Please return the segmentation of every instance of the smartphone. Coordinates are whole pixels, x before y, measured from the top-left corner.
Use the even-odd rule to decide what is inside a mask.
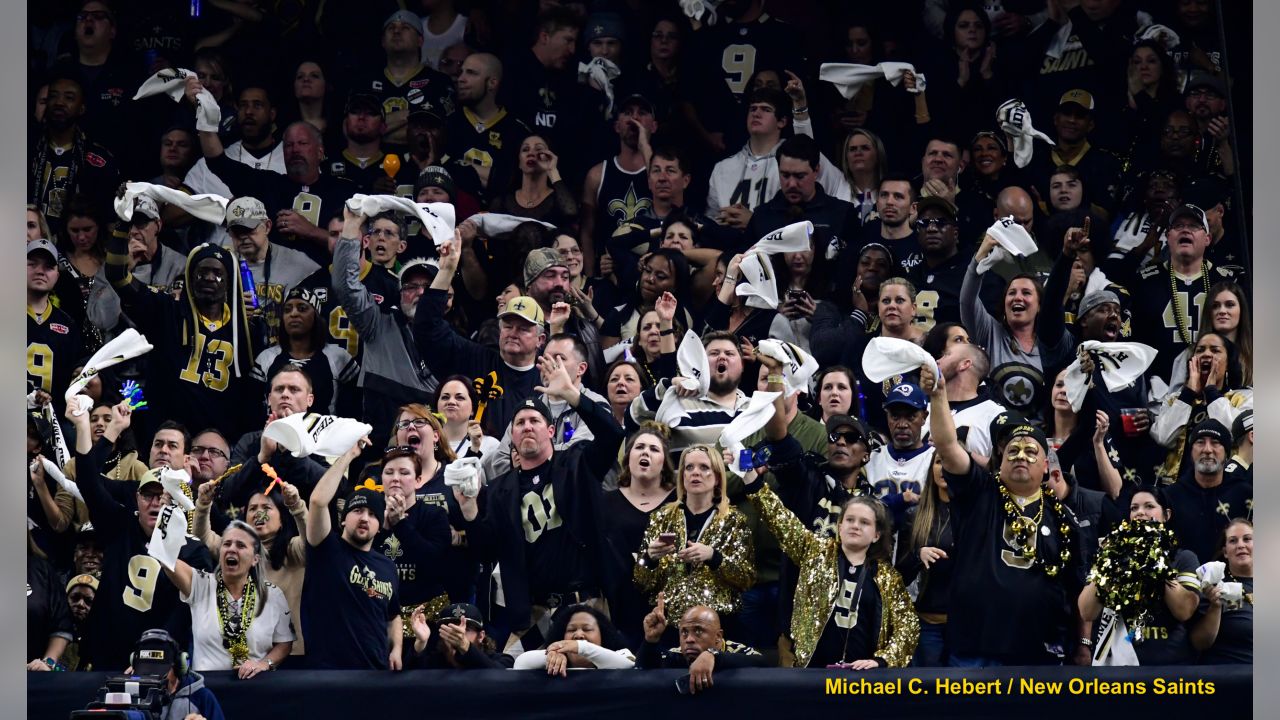
[[[673,532],[662,533],[658,536],[659,542],[669,545],[674,545],[677,540],[677,534]]]
[[[690,694],[691,675],[686,674],[676,679],[675,683],[678,693],[684,695]]]

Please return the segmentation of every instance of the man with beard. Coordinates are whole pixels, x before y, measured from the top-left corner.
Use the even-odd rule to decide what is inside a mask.
[[[576,300],[570,289],[569,272],[564,260],[555,248],[538,248],[531,251],[526,258],[523,271],[525,294],[537,301],[549,323],[556,323],[559,318],[553,317],[555,305],[559,303],[571,304]],[[577,313],[570,312],[558,327],[553,328],[554,332],[571,334],[579,338],[584,346],[588,365],[587,382],[593,385],[604,371],[605,365],[600,345],[599,330],[594,323],[586,321]]]
[[[651,150],[649,140],[658,129],[651,100],[634,93],[616,105],[612,130],[620,142],[617,154],[593,166],[587,173],[582,189],[580,243],[584,258],[584,269],[594,268],[595,248],[603,248],[615,231],[646,211],[652,210],[652,199],[644,176],[649,163]]]
[[[81,573],[74,576],[69,580],[66,586],[67,601],[73,622],[73,638],[61,655],[60,662],[68,672],[79,669],[80,647],[83,637],[85,622],[94,602],[100,583],[97,577],[92,574]]]
[[[907,506],[918,503],[924,486],[928,481],[933,462],[934,448],[923,443],[922,430],[928,414],[928,400],[920,387],[911,383],[900,383],[889,391],[883,404],[887,419],[890,443],[872,452],[866,464],[866,476],[874,497],[881,499],[893,514],[895,526],[901,526]]]
[[[1193,70],[1184,89],[1186,110],[1194,117],[1198,138],[1195,166],[1203,173],[1216,173],[1230,177],[1234,172],[1235,164],[1230,141],[1230,124],[1227,115],[1227,88],[1222,79],[1203,70]]]
[[[1171,515],[1167,523],[1178,539],[1180,547],[1191,551],[1199,558],[1212,558],[1216,550],[1218,539],[1232,518],[1242,517],[1251,518],[1253,506],[1253,483],[1244,477],[1224,474],[1227,451],[1232,445],[1231,433],[1220,421],[1210,418],[1203,421],[1190,430],[1187,440],[1191,445],[1191,457],[1194,462],[1194,472],[1190,477],[1184,476],[1165,490]]]
[[[959,232],[955,206],[942,196],[922,197],[917,203],[917,218],[914,225],[923,253],[923,262],[915,266],[907,276],[917,290],[915,302],[917,310],[915,324],[927,333],[938,322],[960,322],[959,291],[972,253],[958,250]]]
[[[487,435],[501,436],[512,419],[519,403],[535,395],[539,378],[535,362],[546,336],[545,315],[539,302],[530,296],[518,296],[508,301],[498,317],[500,331],[497,351],[458,334],[444,318],[449,288],[459,263],[461,236],[456,236],[453,242],[440,248],[440,269],[420,299],[413,323],[413,334],[418,354],[436,377],[446,377],[456,373],[479,379],[488,387],[481,397],[487,404],[482,420]],[[545,268],[531,267],[527,260],[525,271],[526,278],[533,281]],[[551,250],[557,269],[567,274],[557,252]],[[530,270],[538,269],[531,277]]]
[[[935,378],[931,368],[921,368],[921,386],[929,388],[931,435],[941,461],[950,501],[951,519],[965,528],[955,538],[948,632],[952,666],[977,667],[1000,665],[1061,665],[1072,638],[1084,637],[1086,626],[1079,621],[1076,601],[1086,580],[1077,518],[1043,486],[1048,474],[1048,444],[1042,432],[1012,412],[996,417],[992,453],[1000,458],[996,475],[977,464],[957,436],[942,378]]]
[[[39,132],[33,134],[33,144],[27,153],[31,160],[27,189],[27,202],[35,205],[43,214],[53,234],[59,236],[63,229],[70,200],[77,195],[90,198],[97,216],[106,217],[111,193],[119,182],[119,169],[115,158],[108,149],[88,137],[80,125],[85,112],[85,98],[81,84],[74,79],[63,77],[50,81],[44,122]]]
[[[489,53],[475,53],[461,62],[461,71],[456,80],[456,92],[461,111],[450,116],[446,123],[446,147],[443,152],[458,171],[458,179],[466,190],[485,199],[495,197],[509,187],[519,147],[530,131],[525,124],[497,102],[503,79],[503,66],[498,57]],[[470,172],[460,172],[465,168],[470,168]]]
[[[189,427],[214,426],[229,436],[237,437],[257,423],[254,413],[262,393],[260,384],[251,377],[256,350],[263,347],[264,327],[260,317],[250,318],[245,309],[237,260],[228,250],[205,243],[193,249],[187,259],[182,292],[178,297],[152,292],[130,275],[125,260],[125,234],[117,228],[108,240],[105,273],[120,297],[122,310],[156,348],[147,356],[149,365],[148,400],[157,417],[174,419]]]
[[[385,54],[386,65],[375,73],[359,79],[351,85],[355,92],[372,94],[383,110],[386,124],[383,139],[387,147],[399,150],[406,146],[406,126],[410,112],[420,109],[433,110],[444,118],[454,113],[454,87],[449,77],[421,63],[421,48],[423,43],[422,24],[419,17],[408,10],[397,10],[385,20],[382,27],[381,46]]]
[[[1181,205],[1169,215],[1169,226],[1166,233],[1170,260],[1147,264],[1138,274],[1137,282],[1123,284],[1134,289],[1133,302],[1134,339],[1157,349],[1158,355],[1148,372],[1152,376],[1169,379],[1173,360],[1185,349],[1193,344],[1201,329],[1199,309],[1209,303],[1209,289],[1219,280],[1234,279],[1234,272],[1205,260],[1205,252],[1210,242],[1209,225],[1203,210],[1193,205]]]
[[[400,670],[403,635],[397,567],[385,554],[372,550],[375,539],[383,525],[386,505],[382,492],[362,487],[348,495],[340,513],[341,531],[333,534],[330,505],[346,470],[369,444],[368,437],[359,439],[326,471],[310,496],[306,530],[306,572],[301,595],[301,630],[307,641],[308,667],[320,669]]]
[[[363,390],[362,419],[373,426],[371,438],[377,448],[385,447],[397,410],[401,405],[413,402],[429,403],[432,377],[415,344],[411,325],[419,297],[427,285],[423,264],[403,267],[395,294],[388,287],[384,294],[369,279],[386,270],[376,265],[367,275],[361,261],[361,238],[367,225],[365,216],[343,207],[343,228],[333,254],[333,291],[360,340],[360,374],[357,385]]]
[[[227,229],[239,258],[248,265],[253,277],[257,312],[265,321],[267,329],[266,343],[271,346],[276,343],[281,315],[280,310],[285,294],[319,267],[300,251],[273,245],[268,238],[272,224],[261,201],[254,197],[242,196],[232,201],[227,207],[226,216]]]
[[[862,243],[855,249],[851,245],[850,250],[860,249],[863,244],[878,243],[888,248],[896,260],[904,276],[916,265],[924,260],[912,223],[915,213],[916,192],[909,177],[903,174],[890,173],[881,180],[875,202],[877,219],[868,221],[863,227]],[[889,276],[899,273],[895,270]]]
[[[1071,89],[1062,94],[1052,118],[1054,144],[1041,143],[1035,146],[1032,160],[1027,169],[1031,180],[1035,183],[1041,197],[1048,197],[1048,179],[1059,166],[1068,165],[1077,169],[1092,201],[1110,213],[1114,212],[1119,201],[1120,160],[1108,150],[1090,144],[1089,137],[1095,127],[1095,102],[1093,94],[1084,89]]]
[[[601,609],[604,604],[598,547],[601,483],[616,461],[624,436],[605,403],[598,403],[577,390],[564,362],[546,355],[537,362],[545,384],[538,389],[575,410],[594,434],[594,440],[555,451],[553,419],[545,404],[535,398],[526,398],[513,413],[512,428],[514,463],[510,471],[488,482],[485,515],[480,516],[476,498],[464,496],[456,485],[453,492],[462,512],[469,543],[482,557],[501,563],[501,588],[505,599],[506,621],[513,632],[503,652],[514,656],[556,638],[546,638],[553,609],[582,602]]]
[[[216,132],[199,132],[202,152],[210,170],[227,185],[232,194],[258,197],[274,217],[272,242],[302,251],[318,264],[328,262],[328,236],[324,221],[356,191],[354,183],[322,174],[323,140],[320,131],[305,121],[297,121],[286,127],[283,136],[284,177],[269,170],[256,169],[229,158]],[[197,93],[204,87],[193,75],[186,80],[186,97],[195,106]]]
[[[166,628],[185,643],[190,639],[190,615],[175,586],[163,573],[159,561],[149,555],[147,547],[161,511],[169,500],[155,472],[149,473],[138,485],[132,502],[125,504],[113,499],[102,471],[120,433],[129,428],[132,412],[127,404],[122,403],[112,408],[112,418],[103,434],[96,442],[92,442],[87,414],[76,416],[68,413],[68,418],[76,427],[76,464],[81,470],[76,479],[95,528],[104,540],[104,558],[98,595],[84,622],[84,641],[81,647],[82,664],[86,670],[125,667],[134,642],[141,633],[150,628]],[[213,571],[214,563],[205,545],[188,535],[178,557],[196,569]]]
[[[383,132],[386,126],[383,104],[375,96],[367,93],[355,92],[348,97],[344,113],[342,131],[347,143],[342,149],[332,147],[324,166],[324,172],[331,177],[349,179],[356,187],[358,192],[366,194],[395,194],[398,186],[411,184],[417,169],[411,164],[404,162],[394,177],[388,176],[383,167],[387,153],[383,152]]]
[[[737,335],[726,331],[712,331],[703,335],[702,342],[711,375],[708,394],[699,396],[696,390],[688,390],[679,383],[682,378],[660,378],[655,387],[644,391],[632,401],[627,416],[627,427],[632,430],[645,420],[653,420],[670,387],[675,387],[681,412],[688,415],[678,426],[672,428],[669,451],[673,455],[694,444],[715,445],[722,431],[746,404],[750,398],[739,387],[743,372],[743,362]]]
[[[992,419],[1006,409],[992,398],[990,391],[984,382],[990,370],[990,361],[985,350],[973,343],[947,343],[942,356],[937,359],[937,365],[946,382],[946,393],[953,417],[953,421],[962,442],[979,465],[986,466],[992,452],[992,443],[989,430]],[[925,434],[927,439],[929,425],[926,417]]]
[[[643,669],[689,669],[688,691],[692,694],[706,690],[713,686],[713,671],[749,667],[768,667],[767,659],[753,648],[725,638],[719,615],[713,608],[698,604],[685,611],[678,624],[680,647],[667,650],[661,648],[662,636],[666,632],[665,599],[660,592],[656,607],[644,619],[644,640],[635,667]]]

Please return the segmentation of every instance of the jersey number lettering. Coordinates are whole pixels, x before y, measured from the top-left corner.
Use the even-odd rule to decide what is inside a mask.
[[[310,223],[319,227],[319,221],[322,202],[320,197],[311,193],[301,192],[294,197],[292,209]]]
[[[913,323],[927,333],[936,324],[935,313],[940,300],[939,292],[932,290],[922,290],[917,293],[915,302],[917,313]]]
[[[53,358],[53,351],[47,344],[39,343],[32,343],[27,346],[27,374],[35,380],[34,387],[48,392],[52,392]]]
[[[731,44],[724,49],[722,56],[722,69],[727,75],[726,82],[731,91],[736,95],[742,94],[748,80],[754,72],[756,60],[756,49],[753,45],[739,44]]]
[[[766,187],[766,178],[757,178],[754,183],[749,179],[744,179],[736,186],[729,200],[729,205],[742,204],[751,207],[758,207],[768,201],[765,197]],[[754,201],[750,198],[753,194],[755,197]]]
[[[1206,297],[1203,291],[1199,293],[1190,301],[1194,306],[1194,310],[1189,310],[1189,294],[1184,291],[1178,291],[1176,295],[1177,306],[1187,315],[1187,332],[1193,339],[1196,335],[1196,330]],[[1179,331],[1179,322],[1175,314],[1175,303],[1172,299],[1165,307],[1162,317],[1165,327],[1171,331],[1173,342],[1179,344],[1183,343],[1183,339]]]
[[[857,584],[854,580],[844,579],[837,596],[833,611],[833,618],[837,626],[842,629],[850,629],[856,625],[858,608],[854,606],[856,596]]]
[[[1016,569],[1025,570],[1031,569],[1034,562],[1035,554],[1038,538],[1038,531],[1030,533],[1029,538],[1030,547],[1026,557],[1020,552],[1016,551],[1017,546],[1011,526],[1007,521],[1002,524],[1003,541],[1007,547],[1001,550],[1001,559],[1008,566]]]
[[[527,543],[535,543],[544,531],[562,526],[562,520],[556,508],[553,487],[548,483],[540,493],[533,491],[526,493],[523,498],[521,511],[522,525]]]
[[[127,584],[123,591],[123,601],[125,605],[139,612],[148,612],[152,607],[156,585],[161,569],[159,561],[147,555],[135,555],[130,559],[127,569]]]
[[[344,345],[346,352],[354,358],[358,355],[359,344],[359,337],[349,318],[342,307],[338,306],[330,313],[329,326],[329,334],[334,340],[335,344]]]
[[[220,392],[227,389],[230,377],[229,367],[234,351],[233,345],[225,341],[216,339],[206,341],[206,337],[198,332],[195,337],[196,346],[187,365],[180,373],[180,378],[185,381],[206,386],[212,390]]]

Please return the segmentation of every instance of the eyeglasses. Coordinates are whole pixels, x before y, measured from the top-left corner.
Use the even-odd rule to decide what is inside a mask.
[[[79,13],[76,17],[77,21],[82,23],[89,20],[100,21],[106,21],[111,19],[111,15],[108,11],[87,11]]]
[[[215,447],[197,446],[192,446],[190,454],[196,457],[207,454],[218,459],[226,459],[227,457],[226,453]]]
[[[917,219],[914,225],[915,229],[922,231],[929,229],[931,227],[944,230],[948,227],[956,225],[956,221],[946,218],[939,218],[923,219]]]
[[[846,443],[850,445],[864,441],[862,434],[853,430],[841,432],[837,431],[828,433],[828,439],[829,443],[833,444],[837,443],[840,439],[844,439]]]
[[[425,418],[418,417],[406,420],[397,421],[394,425],[395,429],[400,430],[407,429],[411,427],[418,429],[420,429],[428,425],[429,421]],[[411,447],[405,446],[401,449],[412,449]]]
[[[398,230],[385,228],[381,228],[379,229],[372,229],[368,231],[367,235],[374,237],[383,237],[391,239],[399,239],[400,235]]]
[[[1187,97],[1192,98],[1200,97],[1219,96],[1216,90],[1205,87],[1200,87],[1187,92]]]
[[[561,256],[580,256],[583,254],[580,248],[576,247],[572,247],[568,248],[565,248],[557,250]]]
[[[430,285],[423,283],[408,283],[410,284],[405,284],[400,287],[401,292],[418,291],[425,291]]]
[[[1181,128],[1167,127],[1163,129],[1163,135],[1167,137],[1176,137],[1180,138],[1194,136],[1194,131],[1189,128]]]

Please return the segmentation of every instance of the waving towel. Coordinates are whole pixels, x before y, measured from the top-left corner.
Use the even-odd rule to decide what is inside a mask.
[[[843,63],[823,63],[820,67],[819,79],[833,83],[845,99],[853,99],[862,86],[881,77],[885,78],[894,88],[900,84],[906,72],[910,71],[916,75],[916,89],[909,91],[917,94],[925,90],[924,74],[916,73],[911,63],[893,62],[884,62],[873,66]]]
[[[631,349],[634,342],[634,337],[630,337],[622,340],[610,347],[602,350],[604,361],[606,366],[610,365],[620,359],[624,359],[628,362],[634,362],[635,359]]]
[[[806,220],[791,224],[767,234],[748,249],[747,253],[760,253],[766,255],[789,252],[802,252],[810,250],[810,238],[814,229],[812,222]]]
[[[1140,664],[1126,625],[1122,617],[1111,608],[1103,608],[1098,640],[1092,660],[1093,666],[1136,666]]]
[[[188,496],[192,480],[188,472],[184,469],[164,468],[160,473],[160,481],[163,487],[168,493],[173,503],[186,512],[194,511],[195,506]]]
[[[1144,40],[1154,40],[1162,44],[1167,53],[1181,44],[1180,36],[1176,32],[1167,26],[1160,24],[1152,24],[1140,29],[1135,35],[1135,43]]]
[[[719,0],[680,0],[680,5],[686,16],[692,19],[701,21],[708,25],[714,25],[717,19],[716,8]]]
[[[177,102],[183,101],[185,93],[186,77],[197,75],[193,71],[181,68],[167,68],[159,71],[145,81],[134,96],[134,100],[161,94],[166,94]],[[221,113],[216,100],[207,89],[203,89],[197,94],[196,129],[202,132],[218,132],[220,128]]]
[[[39,459],[43,466],[46,476],[52,478],[57,482],[59,486],[66,490],[79,501],[84,502],[83,496],[79,490],[77,485],[66,477],[56,463],[49,459],[39,455]]]
[[[1103,342],[1088,339],[1079,346],[1092,357],[1094,363],[1100,367],[1103,380],[1109,392],[1115,392],[1135,382],[1150,366],[1156,357],[1157,350],[1142,343],[1130,342]],[[1088,387],[1090,376],[1082,371],[1080,360],[1078,356],[1068,367],[1064,380],[1067,397],[1073,410],[1078,412],[1083,403]]]
[[[862,367],[865,375],[873,382],[882,382],[886,379],[895,375],[908,373],[924,366],[930,367],[936,377],[939,373],[935,360],[928,352],[918,345],[909,341],[890,337],[874,337],[868,343],[862,356]]]
[[[74,406],[73,414],[78,416],[89,410],[93,401],[87,396],[76,396],[79,392],[89,384],[95,376],[103,370],[146,353],[154,348],[146,339],[133,328],[128,328],[114,339],[103,345],[89,360],[80,374],[70,382],[64,397],[69,406]]]
[[[1015,256],[1024,257],[1034,254],[1038,247],[1025,228],[1016,222],[1011,215],[998,220],[988,228],[987,233],[996,239],[998,246],[977,264],[977,273],[982,274],[1001,263],[1011,261]]]
[[[621,74],[620,69],[611,61],[602,57],[594,57],[589,63],[578,63],[578,72],[579,82],[594,83],[606,96],[607,102],[605,112],[607,116],[612,116],[614,101],[614,83]]]
[[[297,413],[274,421],[265,428],[263,435],[290,451],[293,456],[302,457],[313,455],[332,457],[343,455],[360,439],[372,431],[372,426],[354,419],[311,413]]]
[[[444,481],[447,486],[456,486],[465,497],[472,498],[476,497],[483,483],[483,472],[480,458],[472,457],[466,457],[457,459],[446,466],[444,472]]]
[[[154,530],[147,547],[147,553],[171,571],[175,568],[181,549],[185,545],[188,526],[186,515],[181,507],[174,505],[165,505],[161,510]]]
[[[773,267],[767,256],[757,252],[754,252],[745,256],[740,265],[741,280],[735,290],[737,296],[746,298],[745,302],[748,307],[776,310],[779,302],[777,285]]]
[[[699,336],[690,330],[687,330],[677,350],[677,362],[683,386],[688,390],[698,390],[698,397],[706,397],[710,388],[710,369],[704,346]],[[655,414],[655,421],[677,428],[683,420],[688,418],[688,414],[680,402],[675,387],[669,387],[666,392],[658,409]]]
[[[491,238],[514,231],[519,225],[528,222],[536,222],[549,229],[556,226],[545,222],[507,214],[486,212],[473,215],[464,222],[472,222],[477,228],[478,233],[483,236]]]
[[[810,380],[819,367],[816,359],[799,347],[791,343],[770,338],[761,340],[757,348],[757,353],[775,359],[782,363],[782,373],[786,390],[786,396],[790,398],[799,392],[808,390]]]
[[[1032,127],[1031,118],[1028,108],[1021,100],[1011,99],[1002,104],[998,109],[996,115],[997,123],[1005,134],[1009,144],[1013,149],[1014,161],[1017,168],[1025,168],[1030,162],[1033,155],[1033,140],[1038,139],[1053,145],[1057,144],[1042,132]]]
[[[740,465],[740,453],[745,448],[742,441],[762,429],[773,416],[776,410],[773,403],[780,393],[773,392],[757,391],[751,397],[748,402],[722,431],[718,441],[719,446],[730,451],[733,456],[728,468],[737,475],[744,475]]]
[[[131,221],[135,206],[135,199],[139,197],[148,197],[158,204],[173,205],[180,208],[197,219],[220,226],[224,221],[229,199],[215,194],[202,194],[192,195],[161,185],[143,182],[128,182],[125,187],[125,193],[114,200],[114,207],[117,217],[126,222]]]
[[[408,198],[386,195],[368,195],[357,193],[348,198],[346,205],[351,211],[360,213],[367,217],[372,217],[383,212],[392,212],[416,217],[427,230],[437,247],[453,241],[455,224],[455,212],[452,203],[417,203]]]

